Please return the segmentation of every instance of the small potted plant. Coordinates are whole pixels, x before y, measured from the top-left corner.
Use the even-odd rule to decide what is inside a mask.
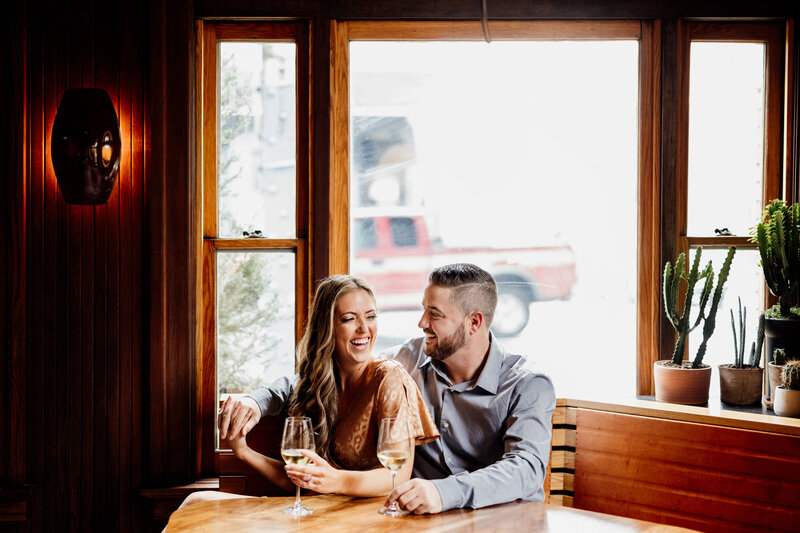
[[[670,262],[666,262],[662,289],[666,315],[678,334],[671,360],[655,361],[654,366],[654,376],[656,395],[656,400],[675,403],[690,404],[707,404],[711,373],[711,367],[702,361],[706,351],[708,341],[715,328],[716,314],[735,251],[735,247],[730,247],[719,274],[716,288],[714,288],[714,280],[715,276],[711,260],[701,271],[699,267],[702,252],[702,248],[697,249],[692,266],[687,275],[684,267],[685,255],[681,253],[675,263],[674,271]],[[703,337],[693,361],[683,361],[688,334],[703,323]],[[693,319],[690,317],[695,287],[699,280],[704,280],[700,293],[697,316]],[[679,309],[679,286],[684,287],[682,313]],[[711,297],[710,308],[705,312]]]
[[[747,307],[743,308],[739,297],[738,301],[739,307],[738,317],[739,327],[739,334],[737,338],[737,329],[733,309],[730,310],[734,345],[734,364],[718,365],[719,373],[721,400],[726,403],[741,405],[747,405],[760,402],[761,398],[763,371],[759,364],[764,335],[764,323],[765,319],[763,312],[759,317],[759,321],[756,340],[752,343],[747,364],[744,358],[746,342],[745,342]]]
[[[785,364],[782,374],[782,384],[775,389],[774,408],[775,414],[780,416],[795,417],[800,417],[800,361],[791,361]]]
[[[795,307],[800,289],[800,204],[788,205],[785,201],[775,199],[762,212],[761,221],[751,229],[751,242],[757,242],[765,280],[771,293],[778,298],[778,303],[765,311],[766,353],[768,363],[772,358],[775,348],[783,348],[789,358],[800,357],[800,309]]]
[[[792,359],[787,357],[786,352],[783,348],[776,348],[773,353],[773,360],[767,364],[768,373],[769,389],[773,394],[767,399],[767,407],[772,408],[773,406],[774,394],[776,389],[781,383],[783,369],[787,362]]]

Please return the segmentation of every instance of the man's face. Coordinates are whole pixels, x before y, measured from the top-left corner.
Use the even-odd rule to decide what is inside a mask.
[[[452,289],[429,284],[425,291],[423,301],[423,314],[418,324],[425,334],[424,353],[434,359],[444,361],[468,343],[467,324],[467,318],[451,300]]]

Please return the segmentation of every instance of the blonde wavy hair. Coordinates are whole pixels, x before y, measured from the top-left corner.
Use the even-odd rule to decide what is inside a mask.
[[[289,416],[306,416],[311,419],[315,434],[316,450],[323,458],[330,459],[329,453],[333,432],[338,420],[339,383],[335,354],[334,324],[336,304],[343,294],[360,289],[366,291],[375,302],[375,297],[372,289],[362,278],[350,275],[335,275],[323,280],[316,289],[304,334],[297,346],[298,380],[290,401]]]

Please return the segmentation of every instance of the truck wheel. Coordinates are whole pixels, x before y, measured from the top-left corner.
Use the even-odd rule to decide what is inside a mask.
[[[506,337],[518,335],[528,324],[530,316],[529,303],[526,298],[517,291],[499,291],[497,305],[494,318],[492,322],[491,329],[498,337]]]

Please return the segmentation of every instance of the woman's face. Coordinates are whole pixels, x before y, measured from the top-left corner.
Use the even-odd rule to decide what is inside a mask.
[[[377,313],[373,299],[368,292],[362,289],[356,289],[339,296],[334,312],[334,331],[336,356],[340,366],[363,363],[369,360],[376,337],[377,329]]]

